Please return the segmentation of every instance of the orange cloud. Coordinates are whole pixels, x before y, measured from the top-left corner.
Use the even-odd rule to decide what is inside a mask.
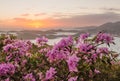
[[[67,17],[63,18],[65,17],[60,18],[53,18],[41,19],[36,19],[20,18],[20,17],[7,20],[1,21],[0,22],[0,27],[18,28],[31,29],[45,28],[49,28],[64,27],[78,27],[85,26],[98,25],[108,22],[120,21],[120,15],[115,13],[104,13],[102,14],[96,14],[84,15],[80,15],[72,16],[65,18]],[[59,16],[61,17],[61,15],[56,15],[59,17]]]
[[[56,27],[57,25],[57,27],[61,25],[59,24],[63,24],[58,21],[58,20],[50,18],[48,19],[41,19],[43,20],[38,19],[34,20],[34,19],[20,18],[14,18],[11,20],[12,22],[8,24],[10,25],[11,23],[11,25],[24,27],[31,28],[43,28],[48,27],[46,28],[51,27]]]
[[[15,18],[11,21],[13,21],[12,25],[13,24],[17,26],[20,26],[30,28],[39,27],[43,26],[41,25],[41,21],[39,20],[35,20],[23,18]]]

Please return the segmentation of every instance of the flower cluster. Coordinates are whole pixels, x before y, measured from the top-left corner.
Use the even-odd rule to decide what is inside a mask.
[[[71,36],[68,37],[61,40],[61,41],[54,45],[55,46],[51,49],[53,50],[50,50],[47,54],[47,56],[51,62],[53,61],[60,60],[67,59],[70,54],[71,50],[72,52],[71,48],[73,44],[73,40]]]
[[[54,78],[54,77],[57,72],[56,73],[55,68],[51,67],[50,68],[50,69],[46,71],[46,75],[45,78],[46,80],[50,80],[50,79]]]
[[[47,38],[43,36],[42,38],[36,38],[36,43],[39,45],[37,46],[42,46],[48,42],[48,39]]]
[[[112,76],[115,72],[113,70],[117,58],[114,53],[117,53],[112,51],[106,46],[103,47],[102,44],[112,44],[114,38],[110,35],[106,33],[99,33],[95,36],[90,38],[90,34],[86,33],[85,34],[81,34],[80,36],[75,38],[71,36],[66,37],[62,39],[57,43],[53,45],[51,45],[47,44],[48,39],[46,37],[36,38],[36,43],[32,43],[29,41],[14,39],[10,37],[12,36],[7,36],[3,35],[2,39],[0,39],[1,46],[0,47],[0,74],[0,80],[3,81],[109,81],[108,78],[113,78],[118,76],[118,74],[114,74],[114,76]],[[117,65],[117,69],[118,67],[120,65]],[[107,76],[110,74],[111,74],[111,76]]]
[[[78,71],[77,66],[78,63],[80,59],[75,55],[73,55],[69,57],[67,61],[69,67],[69,71],[70,71],[73,72],[71,71],[77,72]]]
[[[8,56],[6,58],[7,61],[11,61],[9,60],[13,59],[14,56],[14,60],[19,61],[20,61],[20,60],[22,56],[26,56],[26,53],[29,52],[30,48],[31,50],[32,45],[30,41],[28,41],[16,40],[16,41],[10,44],[7,44],[7,45],[3,47],[3,51],[6,53],[7,53]]]
[[[78,39],[77,41],[78,45],[80,42],[80,44],[84,42],[90,35],[89,33],[83,33],[85,34],[81,34]]]
[[[99,34],[98,32],[98,34],[95,41],[98,43],[104,42],[107,43],[112,43],[113,41],[113,36],[112,38],[110,34],[100,32]]]
[[[5,76],[10,76],[14,74],[15,72],[15,68],[13,64],[7,63],[4,63],[0,64],[0,77]]]
[[[32,73],[30,73],[26,75],[22,78],[26,81],[36,81]]]

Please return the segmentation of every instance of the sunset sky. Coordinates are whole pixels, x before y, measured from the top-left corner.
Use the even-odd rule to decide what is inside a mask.
[[[78,27],[94,25],[99,25],[107,22],[111,22],[120,21],[120,0],[0,0],[0,30],[12,30],[33,29],[37,29],[46,28],[44,29],[53,28],[60,28],[67,27],[65,28],[74,27]]]

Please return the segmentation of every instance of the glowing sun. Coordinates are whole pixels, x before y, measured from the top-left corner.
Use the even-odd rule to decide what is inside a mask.
[[[33,22],[29,23],[30,28],[31,27],[38,28],[42,27],[42,23],[40,22]]]

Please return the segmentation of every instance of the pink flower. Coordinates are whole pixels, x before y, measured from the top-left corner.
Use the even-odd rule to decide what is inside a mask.
[[[43,54],[49,51],[50,49],[46,47],[47,48],[43,48],[39,50],[39,53],[43,53]]]
[[[94,53],[93,55],[92,53],[91,59],[92,57],[93,61],[96,61],[97,57],[98,57],[96,53]]]
[[[76,77],[72,77],[67,80],[69,81],[77,81],[77,77],[78,79],[77,75]]]
[[[4,49],[4,50],[8,55],[6,58],[7,61],[12,61],[13,60],[18,62],[23,58],[20,58],[26,56],[26,53],[31,49],[32,45],[30,41],[18,40],[14,41],[13,43],[9,44],[8,44],[2,48]]]
[[[63,38],[61,41],[60,39],[60,43],[59,41],[56,46],[60,48],[61,48],[73,45],[73,41],[72,36],[67,36],[69,37]]]
[[[10,81],[10,78],[8,78],[3,81]]]
[[[102,42],[109,44],[107,43],[113,43],[114,38],[109,34],[105,33],[100,33],[102,32],[98,33],[96,40],[95,40],[97,43]]]
[[[3,47],[3,49],[6,53],[9,52],[15,48],[12,44],[7,44],[7,45]]]
[[[0,64],[0,76],[4,76],[13,75],[15,72],[15,68],[13,64],[9,63],[3,63],[5,64]]]
[[[4,44],[6,45],[11,43],[15,41],[10,38],[8,38],[4,40]]]
[[[36,38],[36,43],[37,43],[39,47],[47,43],[48,41],[48,39],[44,36],[40,38]]]
[[[28,57],[31,57],[33,55],[30,53],[26,53],[27,58]]]
[[[52,48],[52,50],[48,52],[46,56],[47,56],[51,63],[52,62],[58,60],[58,56],[59,52],[58,50],[53,50]]]
[[[100,72],[100,71],[96,69],[93,71],[97,74],[101,73]]]
[[[91,69],[89,72],[89,77],[93,77],[93,73]]]
[[[57,50],[53,48],[53,49],[48,52],[46,56],[49,58],[50,62],[57,61],[57,60],[61,60],[65,59],[69,56],[70,52],[67,50],[65,50],[65,48],[60,49],[62,50]]]
[[[45,79],[48,80],[53,79],[51,78],[55,78],[54,77],[57,72],[56,73],[55,68],[51,67],[49,68],[51,69],[47,70]]]
[[[72,50],[71,50],[70,46],[73,44],[73,40],[71,36],[68,37],[61,40],[61,41],[54,45],[55,46],[51,49],[53,50],[48,51],[47,55],[46,55],[50,61],[51,62],[58,60],[62,60],[67,58]]]
[[[36,81],[32,73],[30,73],[25,76],[22,78],[26,81]]]
[[[79,58],[75,55],[73,55],[69,57],[67,61],[69,69],[69,71],[73,72],[72,71],[78,72],[76,71],[78,71],[77,66],[77,64],[80,59],[81,58]]]
[[[39,74],[38,72],[39,79],[42,80],[43,78],[44,77],[42,72],[40,72]]]
[[[88,33],[83,33],[85,34],[80,34],[80,35],[77,41],[77,46],[81,45],[80,44],[85,42],[85,38],[86,39],[91,35]]]
[[[22,65],[20,66],[25,66],[27,62],[26,58],[25,61],[24,59],[21,63]]]
[[[97,52],[100,53],[104,53],[108,54],[109,52],[108,48],[106,47],[101,47],[97,49]]]
[[[89,33],[85,33],[80,35],[80,39],[84,39],[83,40],[89,37],[91,35]]]
[[[79,46],[79,51],[85,53],[90,52],[94,47],[94,46],[89,44],[83,43],[82,42]]]

